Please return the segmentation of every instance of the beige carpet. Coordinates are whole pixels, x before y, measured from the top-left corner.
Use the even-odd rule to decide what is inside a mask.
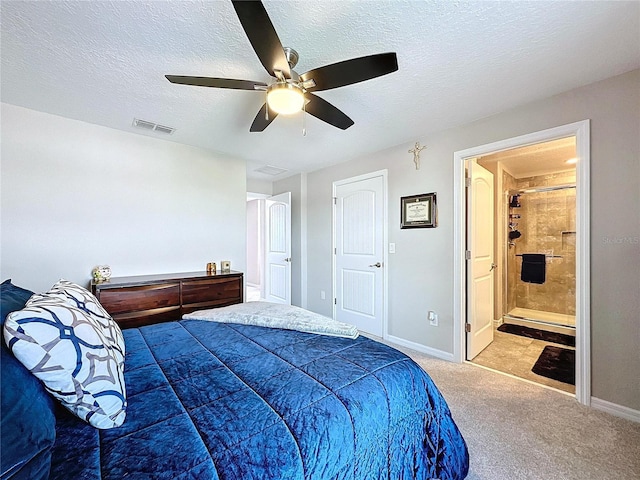
[[[453,416],[468,444],[470,455],[470,467],[469,480],[517,480],[521,479],[542,480],[556,479],[571,480],[640,480],[640,425],[579,404],[570,396],[489,371],[473,365],[445,362],[408,349],[398,348],[413,358],[427,371],[443,393],[452,411]]]

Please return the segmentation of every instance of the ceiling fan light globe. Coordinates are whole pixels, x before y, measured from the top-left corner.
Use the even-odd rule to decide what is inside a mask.
[[[275,84],[270,87],[267,93],[267,101],[269,108],[279,114],[288,115],[301,111],[304,101],[304,96],[302,91],[299,87],[286,83],[281,84]]]

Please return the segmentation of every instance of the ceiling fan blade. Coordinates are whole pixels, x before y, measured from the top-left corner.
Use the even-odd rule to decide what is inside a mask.
[[[245,80],[205,77],[183,76],[175,75],[164,75],[171,83],[197,86],[247,90],[264,90],[264,88],[255,88],[258,87],[265,87],[268,85],[263,82],[257,82]]]
[[[267,104],[265,103],[259,111],[254,120],[250,128],[250,132],[261,132],[265,130],[276,117],[278,114],[271,109],[269,111],[268,119],[266,118],[266,114]]]
[[[343,130],[345,130],[354,124],[354,121],[340,110],[322,98],[307,92],[306,97],[309,101],[305,107],[306,112],[325,122]]]
[[[263,5],[260,1],[252,1],[234,0],[232,2],[244,30],[253,48],[264,67],[270,75],[275,77],[275,70],[281,71],[284,77],[288,79],[291,78],[290,68],[285,53],[278,36]]]
[[[308,88],[305,85],[306,91],[319,91],[332,89],[364,81],[394,72],[398,70],[397,58],[396,53],[383,53],[374,55],[356,58],[328,65],[311,70],[301,75],[300,78],[304,81],[313,80],[316,85]]]

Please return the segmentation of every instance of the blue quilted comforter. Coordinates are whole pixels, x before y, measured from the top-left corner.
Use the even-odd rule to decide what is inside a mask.
[[[361,336],[355,340],[258,327],[187,320],[124,330],[127,350],[125,370],[128,403],[125,425],[111,430],[98,430],[60,411],[50,479],[218,479],[222,480],[307,479],[464,479],[468,470],[468,449],[450,414],[447,404],[427,374],[403,353]]]

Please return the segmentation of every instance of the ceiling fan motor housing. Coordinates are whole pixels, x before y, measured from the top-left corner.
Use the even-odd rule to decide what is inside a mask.
[[[297,51],[296,51],[292,48],[288,47],[284,47],[283,49],[288,63],[291,69],[293,69],[297,64],[299,59],[299,55]]]

